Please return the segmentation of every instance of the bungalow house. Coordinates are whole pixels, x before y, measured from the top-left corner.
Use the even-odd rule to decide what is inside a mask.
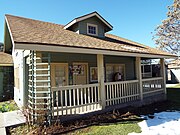
[[[113,26],[100,15],[96,12],[91,13],[74,19],[65,25],[61,25],[10,15],[5,15],[5,52],[12,53],[14,62],[15,81],[14,94],[14,99],[19,106],[24,106],[28,105],[31,120],[35,122],[41,115],[45,115],[50,121],[58,117],[82,114],[119,106],[137,102],[139,104],[144,104],[164,99],[166,94],[164,60],[165,58],[176,57],[173,55],[117,36],[106,33],[113,29]],[[160,59],[160,64],[158,72],[155,77],[150,74],[142,77],[145,73],[153,69],[141,70],[144,63],[150,65],[151,59]]]

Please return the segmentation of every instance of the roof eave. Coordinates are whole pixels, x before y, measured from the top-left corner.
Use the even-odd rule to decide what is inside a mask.
[[[51,44],[35,43],[27,43],[15,42],[15,49],[33,50],[38,51],[56,52],[76,53],[83,53],[87,52],[87,54],[101,54],[108,55],[123,56],[136,57],[153,58],[171,58],[176,57],[178,56],[171,55],[153,54],[145,53],[133,52],[121,51],[113,50],[101,49],[91,48],[79,47],[69,46],[61,45]]]

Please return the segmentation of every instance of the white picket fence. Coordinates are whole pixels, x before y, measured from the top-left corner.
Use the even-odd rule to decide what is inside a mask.
[[[110,106],[112,105],[124,103],[132,101],[139,99],[139,91],[138,80],[130,80],[130,81],[114,82],[109,82],[105,83],[106,99],[106,106]]]
[[[80,85],[64,86],[57,88],[52,88],[52,114],[53,118],[54,116],[74,114],[80,114],[89,112],[101,109],[99,104],[100,100],[99,88],[99,84],[90,84],[86,85]]]

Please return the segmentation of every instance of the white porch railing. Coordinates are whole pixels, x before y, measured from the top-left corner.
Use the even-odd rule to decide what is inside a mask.
[[[108,106],[115,105],[129,102],[137,100],[141,99],[140,98],[140,92],[139,81],[137,80],[130,80],[130,81],[108,82],[104,83],[105,85],[105,101],[101,101],[100,96],[99,84],[76,85],[68,86],[64,86],[57,88],[52,88],[52,117],[59,116],[75,114],[81,114],[91,112],[98,110],[101,110],[102,108],[100,104],[101,102],[105,102],[107,107]],[[157,94],[160,92],[164,92],[163,80],[164,79],[161,77],[156,78],[142,79],[143,96],[144,98],[150,96]]]
[[[155,77],[157,78],[152,78],[144,79],[142,80],[143,90],[143,94],[145,97],[150,96],[151,96],[160,92],[163,92],[164,90],[163,81],[163,77]]]
[[[139,99],[139,87],[138,80],[131,80],[131,81],[109,82],[105,83],[106,99],[106,106],[114,105],[117,104],[124,103],[132,101]]]
[[[99,104],[100,100],[99,88],[99,84],[98,83],[96,84],[80,85],[64,86],[57,88],[52,88],[52,100],[53,98],[52,105],[52,117],[62,115],[76,114],[80,114],[90,112],[101,109]]]

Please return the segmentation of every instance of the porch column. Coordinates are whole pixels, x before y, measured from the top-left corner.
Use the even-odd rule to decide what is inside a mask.
[[[104,61],[103,54],[97,54],[97,60],[98,74],[98,79],[100,94],[100,103],[102,107],[102,109],[104,109],[106,105],[105,95],[105,91],[104,78]]]
[[[141,58],[140,57],[136,57],[136,76],[139,82],[139,85],[140,97],[141,102],[143,99],[143,93],[142,80],[141,67]]]
[[[164,58],[161,58],[160,60],[160,64],[161,70],[160,68],[161,72],[161,77],[163,77],[163,83],[162,81],[164,89],[164,93],[167,94],[166,87],[166,80],[165,67],[165,62]]]

